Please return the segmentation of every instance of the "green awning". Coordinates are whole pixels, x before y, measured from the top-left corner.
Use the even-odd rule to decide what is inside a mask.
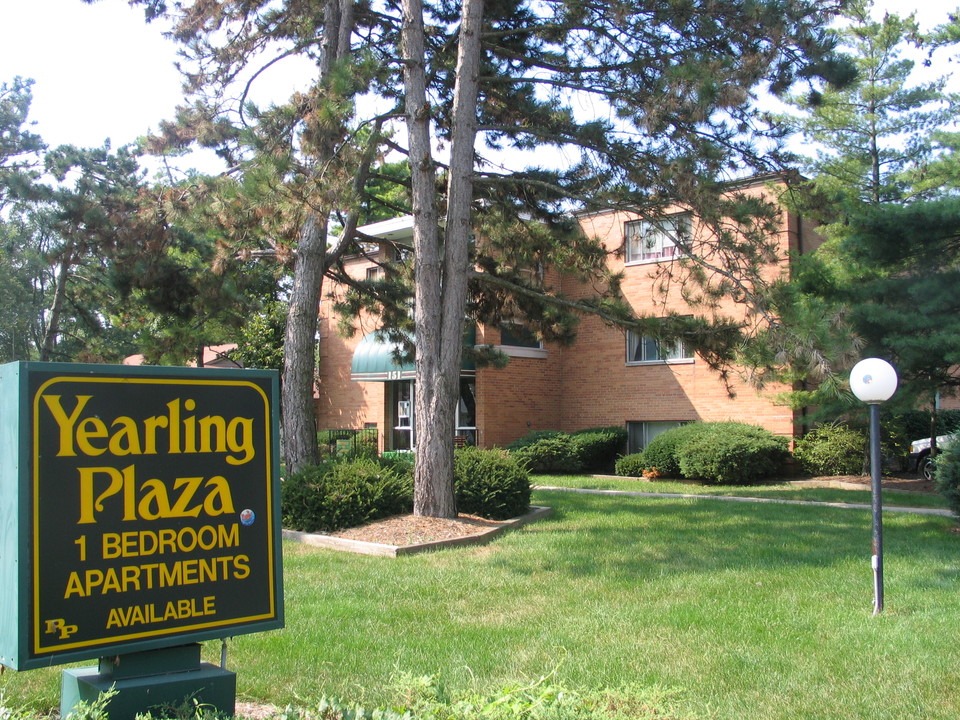
[[[382,382],[415,379],[415,365],[412,361],[399,363],[397,359],[400,348],[377,331],[363,337],[354,352],[351,367],[351,380],[367,382]],[[461,366],[461,376],[475,376],[475,363],[465,358]]]
[[[355,381],[388,381],[413,379],[415,375],[415,366],[412,361],[408,362],[398,363],[397,356],[401,350],[397,344],[389,341],[379,333],[374,332],[363,337],[354,352],[351,367],[351,379]]]

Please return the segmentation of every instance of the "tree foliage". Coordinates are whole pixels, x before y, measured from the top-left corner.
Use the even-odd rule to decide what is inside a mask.
[[[40,137],[30,131],[28,118],[32,95],[33,81],[17,77],[10,82],[0,82],[0,211],[14,198],[30,197],[33,183],[37,176],[40,153],[45,147]]]
[[[936,40],[940,33],[922,33],[913,14],[906,17],[888,13],[878,20],[873,17],[871,3],[857,0],[845,10],[846,25],[833,31],[854,62],[857,73],[855,80],[842,86],[826,86],[792,98],[794,105],[804,114],[786,119],[818,152],[803,164],[817,196],[828,203],[819,209],[824,220],[835,222],[862,204],[873,205],[936,196],[942,188],[924,181],[929,167],[942,148],[937,131],[952,124],[957,114],[958,98],[946,90],[948,76],[941,76],[928,80],[918,80],[917,54],[936,52],[943,43]],[[835,235],[843,235],[842,228],[828,228]],[[923,70],[933,63],[920,63]]]
[[[574,313],[589,311],[617,324],[649,327],[620,299],[616,279],[606,274],[602,246],[587,237],[549,254],[550,265],[593,282],[599,293],[585,302],[572,303],[534,281],[521,281],[524,270],[536,277],[540,262],[531,263],[550,236],[569,239],[560,216],[574,200],[586,210],[621,208],[652,218],[672,203],[688,207],[712,229],[709,251],[680,244],[688,262],[681,265],[702,290],[695,300],[715,309],[720,295],[747,296],[775,255],[765,231],[772,227],[772,209],[722,184],[732,173],[763,166],[776,153],[770,144],[759,150],[762,119],[749,99],[762,80],[776,91],[787,88],[799,74],[827,71],[828,48],[818,30],[831,9],[823,4],[817,12],[803,3],[575,3],[537,4],[464,2],[459,9],[403,2],[404,91],[412,176],[415,249],[418,413],[426,460],[418,458],[416,490],[431,481],[430,500],[452,496],[446,486],[464,311],[468,306],[461,275],[470,273],[470,235],[476,227],[489,241],[476,244],[471,306],[485,321],[513,316],[530,320],[544,338],[570,340]],[[538,159],[554,152],[566,162],[535,162],[516,172],[494,172],[477,149],[479,139],[487,149],[536,149]],[[437,184],[433,148],[438,140],[450,141],[450,162],[442,185]],[[707,356],[723,354],[715,333],[698,333],[693,343]],[[457,53],[430,55],[427,37],[455,40]],[[447,514],[449,503],[424,501],[422,512]],[[594,107],[593,117],[584,120],[576,110],[580,104]],[[737,333],[731,322],[720,321],[726,341]],[[447,219],[442,237],[437,230],[438,211]],[[760,242],[744,243],[745,233]]]
[[[118,362],[126,355],[141,351],[149,362],[182,364],[197,357],[202,345],[222,342],[230,326],[239,324],[247,312],[249,289],[263,283],[263,274],[250,268],[240,274],[221,262],[217,268],[217,242],[197,219],[186,213],[185,187],[157,187],[146,182],[134,147],[110,148],[46,147],[40,138],[28,131],[31,82],[16,79],[10,88],[4,84],[0,101],[0,136],[3,146],[0,162],[0,204],[6,204],[0,222],[0,269],[7,312],[0,321],[0,354],[8,359]]]
[[[930,401],[938,388],[958,386],[954,366],[959,355],[955,300],[957,215],[954,129],[959,98],[946,90],[946,77],[919,81],[920,57],[924,68],[938,66],[939,59],[956,51],[955,20],[928,33],[921,32],[913,15],[904,18],[889,14],[874,20],[869,3],[855,2],[846,11],[846,24],[835,30],[840,48],[849,52],[859,74],[845,88],[820,88],[792,99],[799,113],[784,121],[817,151],[804,161],[811,181],[796,186],[784,200],[820,223],[819,231],[827,239],[817,252],[796,262],[791,282],[774,285],[767,296],[778,320],[758,336],[744,356],[748,363],[794,383],[810,383],[807,390],[792,394],[795,405],[816,404],[833,417],[851,404],[842,373],[861,357],[874,354],[889,359],[898,369],[902,384],[896,400],[909,406],[919,398]]]
[[[768,236],[775,210],[723,183],[749,172],[777,170],[779,133],[752,102],[761,85],[781,93],[799,78],[835,73],[838,68],[822,29],[841,4],[796,0],[716,3],[711,0],[535,3],[524,0],[360,3],[338,0],[306,5],[298,0],[163,3],[158,0],[131,0],[145,8],[148,18],[168,17],[182,50],[187,103],[150,146],[160,152],[195,144],[214,148],[232,169],[227,176],[203,189],[221,238],[236,252],[269,253],[293,264],[284,358],[284,419],[289,467],[308,461],[316,308],[325,276],[353,286],[358,293],[343,307],[380,311],[386,328],[410,328],[404,290],[389,282],[357,284],[340,271],[339,258],[358,248],[355,227],[370,214],[370,183],[395,210],[404,203],[382,189],[390,173],[377,173],[378,159],[403,160],[410,173],[394,174],[415,217],[413,265],[393,273],[414,295],[421,451],[417,468],[418,509],[443,515],[452,512],[452,425],[465,313],[484,323],[509,318],[527,319],[541,337],[568,342],[583,311],[654,334],[683,335],[719,366],[739,335],[739,323],[720,317],[662,322],[657,307],[638,315],[619,296],[618,279],[606,270],[604,250],[596,240],[579,236],[569,210],[624,209],[653,219],[667,206],[688,206],[714,230],[683,249],[688,261],[677,265],[704,289],[694,294],[709,316],[721,295],[748,301],[756,296],[763,266],[778,259]],[[258,79],[296,57],[314,64],[312,81],[284,103],[261,108],[250,101]],[[596,287],[596,296],[574,302],[543,282],[540,270],[547,263]]]

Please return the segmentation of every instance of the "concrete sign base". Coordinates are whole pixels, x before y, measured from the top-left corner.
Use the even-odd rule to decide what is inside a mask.
[[[152,712],[156,717],[168,714],[161,711],[188,705],[191,709],[195,703],[227,716],[234,715],[236,694],[236,674],[214,665],[200,661],[200,644],[192,644],[100,659],[98,667],[66,669],[62,672],[61,717],[66,718],[80,702],[93,703],[103,694],[115,690],[105,709],[111,720],[135,720],[137,714]]]

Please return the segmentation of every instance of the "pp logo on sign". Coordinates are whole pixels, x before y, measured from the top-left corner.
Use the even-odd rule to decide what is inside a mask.
[[[45,633],[50,634],[58,634],[58,638],[62,640],[67,639],[78,630],[78,625],[68,625],[65,620],[61,619],[47,620],[45,624],[46,626]]]

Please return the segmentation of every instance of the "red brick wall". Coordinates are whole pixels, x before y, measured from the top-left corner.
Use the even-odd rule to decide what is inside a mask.
[[[777,434],[791,437],[795,430],[794,412],[771,401],[772,396],[785,390],[784,386],[770,387],[763,396],[733,373],[729,386],[697,356],[693,361],[659,364],[626,365],[626,334],[603,325],[598,319],[585,318],[581,323],[576,344],[563,350],[561,376],[563,429],[569,431],[597,425],[621,425],[628,421],[717,420],[731,419],[760,424]],[[660,263],[624,265],[624,259],[611,253],[609,263],[612,270],[623,273],[622,293],[638,314],[660,316],[669,313],[698,314],[684,300],[678,286],[665,295],[658,292],[656,274]],[[587,233],[599,238],[611,252],[622,246],[625,222],[635,218],[620,212],[582,217],[582,225]],[[784,214],[780,242],[784,255],[789,247],[797,248],[800,236],[798,223]],[[743,317],[744,309],[728,302],[722,309],[722,313],[735,318]],[[585,290],[569,283],[563,289],[570,296],[585,294]],[[818,239],[807,229],[805,242],[809,248]],[[768,274],[772,276],[780,273],[781,267],[771,267]]]
[[[377,329],[375,323],[368,318],[357,324],[358,330],[352,337],[344,338],[337,329],[339,319],[332,307],[333,302],[326,296],[332,293],[338,297],[342,295],[342,289],[325,284],[319,314],[319,382],[315,399],[318,429],[349,428],[363,428],[366,423],[376,423],[382,448],[384,439],[390,432],[386,415],[386,382],[356,382],[349,379],[354,350],[365,335]],[[367,269],[373,265],[370,261],[357,257],[345,263],[348,272],[352,277],[363,278]]]
[[[532,430],[561,429],[560,409],[561,389],[557,378],[559,374],[559,358],[557,352],[548,351],[548,357],[543,359],[513,357],[505,368],[480,368],[477,375],[478,421],[478,444],[484,447],[503,446]]]
[[[476,375],[478,443],[483,446],[504,445],[532,430],[557,429],[569,431],[600,425],[623,425],[629,421],[718,420],[734,419],[759,424],[780,435],[791,436],[795,431],[793,411],[775,404],[770,397],[787,388],[771,387],[762,395],[733,375],[729,389],[699,356],[692,362],[627,366],[624,333],[587,316],[581,322],[576,343],[570,347],[548,346],[544,358],[513,357],[505,368],[479,368]],[[382,439],[391,431],[386,402],[388,383],[350,381],[352,355],[362,336],[376,329],[375,322],[366,318],[354,338],[343,338],[336,331],[337,320],[327,298],[320,307],[320,382],[316,400],[318,428],[359,427],[375,421]],[[656,289],[652,275],[658,264],[624,265],[623,259],[610,254],[611,269],[624,272],[623,293],[639,314],[662,314],[672,311],[693,315],[677,287],[664,298]],[[627,215],[613,212],[582,217],[585,231],[602,239],[610,251],[620,247]],[[785,255],[788,249],[809,251],[821,242],[810,226],[784,214],[780,242]],[[348,272],[362,278],[371,262],[358,258],[347,263]],[[497,330],[479,328],[477,344],[500,342]],[[588,294],[586,289],[567,279],[562,285],[563,293],[574,297]],[[723,311],[741,318],[743,309],[731,304]],[[769,268],[771,276],[780,272],[782,265]],[[560,284],[553,276],[550,284]]]

